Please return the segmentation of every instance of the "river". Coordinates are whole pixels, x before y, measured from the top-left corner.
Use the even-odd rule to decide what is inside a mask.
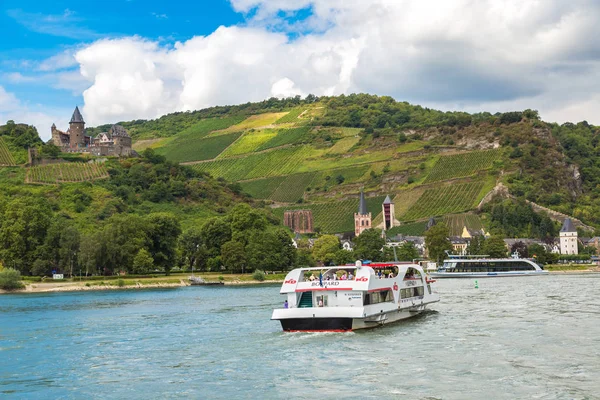
[[[74,398],[139,399],[169,398],[266,399],[402,398],[411,399],[587,399],[600,398],[600,275],[555,275],[538,277],[480,279],[476,289],[473,280],[442,280],[434,284],[442,299],[421,316],[376,329],[349,333],[282,333],[278,322],[270,320],[272,308],[281,306],[280,286],[224,287],[188,287],[175,289],[80,292],[45,294],[13,294],[0,296],[0,397],[22,399]]]

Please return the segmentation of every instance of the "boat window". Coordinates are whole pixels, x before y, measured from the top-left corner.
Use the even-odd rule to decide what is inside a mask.
[[[456,262],[455,268],[445,270],[448,272],[501,272],[520,271],[535,270],[534,266],[525,261],[504,261],[500,262],[494,261],[474,261],[472,262]]]
[[[363,305],[376,304],[386,302],[394,302],[393,293],[391,290],[384,290],[384,291],[368,293],[365,294],[363,300]]]
[[[328,296],[326,295],[317,295],[316,298],[317,307],[327,307],[328,305]]]
[[[416,268],[409,267],[406,272],[404,277],[403,280],[410,280],[415,279],[419,280],[421,279],[421,275],[419,271],[420,270],[414,269]]]
[[[424,289],[423,285],[418,287],[401,289],[401,290],[400,294],[402,299],[406,299],[407,298],[423,296],[424,294]]]

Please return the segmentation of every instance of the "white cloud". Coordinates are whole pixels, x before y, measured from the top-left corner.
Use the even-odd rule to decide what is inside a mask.
[[[70,68],[78,65],[75,59],[74,55],[75,49],[70,49],[62,52],[58,54],[48,58],[44,60],[37,66],[37,70],[42,71],[53,71]]]
[[[549,1],[527,0],[443,0],[321,0],[231,0],[234,9],[252,16],[245,26],[221,27],[208,36],[198,36],[172,46],[135,37],[97,41],[74,54],[82,76],[90,85],[84,92],[86,120],[92,125],[127,119],[152,118],[169,112],[261,100],[272,95],[281,96],[312,93],[322,95],[356,92],[369,92],[445,109],[484,110],[493,112],[510,109],[536,108],[548,120],[584,119],[599,124],[600,118],[594,110],[600,99],[588,94],[600,91],[600,43],[594,39],[600,36],[600,6],[595,0]],[[281,15],[310,7],[313,15],[299,22]],[[299,33],[294,40],[272,28],[285,25],[285,30]]]
[[[39,105],[33,106],[22,103],[13,93],[8,92],[0,85],[0,124],[4,124],[7,120],[12,120],[18,123],[26,123],[36,127],[40,136],[43,140],[47,140],[51,137],[50,130],[51,125],[55,123],[59,126],[68,126],[68,117],[70,117],[69,111],[48,107],[44,107],[44,111],[38,111],[42,108]]]

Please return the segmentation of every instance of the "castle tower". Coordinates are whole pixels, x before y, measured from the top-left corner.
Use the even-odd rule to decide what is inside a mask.
[[[385,199],[382,205],[383,214],[384,222],[384,229],[387,230],[395,226],[395,211],[394,204],[388,195]]]
[[[578,234],[570,218],[566,218],[560,231],[560,253],[564,255],[578,255]]]
[[[83,147],[85,144],[85,137],[84,133],[85,129],[85,123],[81,114],[77,106],[76,106],[69,124],[70,144],[71,148]]]
[[[355,227],[355,235],[358,236],[366,229],[372,228],[371,221],[371,213],[367,211],[366,201],[364,196],[364,192],[361,190],[360,196],[358,213],[354,213]]]
[[[62,145],[61,142],[59,131],[57,129],[55,124],[53,123],[51,127],[51,131],[52,143],[55,145],[60,147]]]

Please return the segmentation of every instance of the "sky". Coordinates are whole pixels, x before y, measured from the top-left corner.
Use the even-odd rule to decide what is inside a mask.
[[[89,1],[0,0],[0,124],[8,120],[35,125],[43,139],[49,139],[52,122],[60,129],[66,129],[75,105],[79,106],[88,126],[137,119],[152,119],[171,112],[298,95],[332,95],[366,92],[443,110],[502,112],[537,108],[544,120],[558,123],[583,121],[600,125],[600,0],[201,0],[197,1],[119,0]]]

